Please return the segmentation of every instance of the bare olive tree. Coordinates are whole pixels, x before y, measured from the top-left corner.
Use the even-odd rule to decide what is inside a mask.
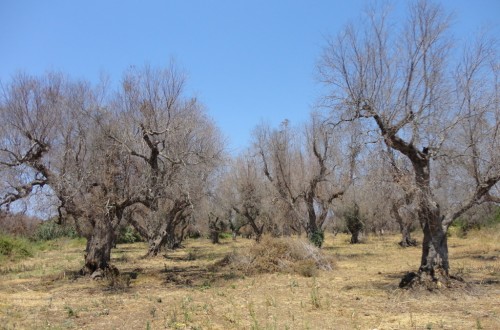
[[[272,199],[272,195],[270,191],[265,178],[262,174],[258,163],[258,159],[247,152],[236,158],[232,163],[221,184],[219,191],[220,192],[221,206],[229,212],[234,211],[233,215],[235,219],[241,219],[240,227],[246,225],[252,230],[255,241],[260,241],[265,230],[269,228],[269,224],[271,217],[269,212],[271,207]],[[233,226],[237,223],[233,220]]]
[[[124,208],[133,202],[130,197],[124,195],[124,186],[129,170],[127,160],[120,156],[120,151],[106,142],[104,131],[109,123],[99,103],[100,99],[97,89],[92,89],[87,82],[72,81],[61,75],[52,73],[39,77],[32,77],[25,75],[16,76],[9,85],[4,86],[1,107],[2,124],[1,139],[1,171],[5,173],[4,192],[0,205],[8,207],[13,202],[29,197],[42,189],[55,196],[58,202],[55,206],[61,222],[70,218],[75,220],[76,228],[81,235],[87,238],[87,245],[83,272],[88,273],[108,269],[111,249],[114,240],[113,233],[121,218]]]
[[[272,129],[267,125],[263,124],[257,127],[254,132],[254,143],[256,152],[261,160],[261,165],[265,176],[274,188],[273,201],[287,217],[282,217],[284,223],[282,224],[284,232],[292,232],[300,235],[302,233],[304,220],[302,212],[299,209],[303,190],[301,186],[302,182],[300,175],[303,173],[302,167],[304,162],[300,157],[300,141],[298,131],[290,126],[288,120],[284,120],[281,124],[279,129]]]
[[[397,157],[394,150],[390,149],[381,156],[385,158],[382,162],[386,164],[392,181],[387,185],[391,187],[390,202],[390,213],[398,225],[402,238],[399,244],[402,247],[417,246],[417,241],[411,237],[411,231],[417,221],[416,217],[415,198],[416,186],[414,181],[414,177],[411,171],[411,165],[405,158]]]
[[[313,114],[310,121],[305,127],[303,133],[304,138],[294,140],[297,144],[293,146],[288,123],[283,123],[280,130],[271,131],[262,127],[257,130],[257,149],[262,161],[264,173],[268,180],[274,187],[277,194],[276,197],[287,203],[290,210],[293,210],[299,220],[299,224],[306,232],[309,238],[320,247],[323,241],[323,231],[327,221],[332,217],[332,202],[343,195],[353,179],[355,160],[359,151],[356,141],[352,140],[350,135],[347,140],[322,118],[317,114]]]
[[[0,128],[0,170],[2,174],[0,206],[8,209],[11,204],[26,198],[48,186],[52,181],[49,157],[52,152],[51,148],[57,139],[57,131],[60,126],[60,115],[63,106],[64,88],[64,79],[61,75],[50,74],[42,78],[38,78],[19,73],[9,84],[2,86],[2,91],[0,107],[0,120],[2,124]]]
[[[177,228],[187,226],[192,218],[193,207],[203,198],[214,172],[223,160],[222,140],[218,129],[205,113],[202,105],[196,99],[185,96],[186,78],[174,65],[163,69],[156,69],[147,66],[141,69],[132,69],[126,73],[114,103],[114,110],[122,126],[115,134],[110,134],[109,138],[122,146],[134,160],[140,168],[136,182],[136,189],[142,192],[142,212],[130,216],[133,225],[149,242],[148,256],[155,256],[163,246],[174,247],[180,243],[175,234]]]
[[[447,283],[449,279],[449,262],[446,232],[454,220],[476,204],[489,199],[489,192],[500,181],[499,140],[498,55],[493,43],[483,37],[470,44],[465,44],[461,54],[452,53],[452,39],[449,33],[450,19],[440,6],[427,1],[411,2],[406,20],[401,24],[393,23],[388,11],[378,8],[369,11],[367,16],[355,24],[350,24],[338,35],[329,39],[318,67],[321,79],[330,90],[326,98],[331,107],[332,122],[356,121],[363,124],[366,132],[382,138],[387,147],[399,153],[411,163],[415,186],[414,199],[416,206],[416,212],[424,233],[422,257],[418,274],[414,273],[405,279],[421,279],[423,274],[429,274],[435,280],[440,277]],[[446,163],[450,183],[455,177],[454,184],[463,186],[462,195],[450,197],[446,210],[437,201],[434,171],[441,163]]]

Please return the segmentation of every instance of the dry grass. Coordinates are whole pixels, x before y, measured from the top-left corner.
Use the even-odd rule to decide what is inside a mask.
[[[250,251],[253,246],[253,241],[241,239],[235,242],[227,240],[215,247],[206,240],[191,240],[186,243],[186,248],[170,253],[165,257],[146,260],[139,258],[146,252],[143,244],[120,245],[113,253],[113,262],[121,271],[121,277],[115,281],[91,281],[86,278],[77,277],[75,271],[81,268],[84,244],[68,242],[59,250],[46,251],[30,259],[0,264],[0,328],[65,329],[220,329],[500,329],[500,235],[498,230],[472,232],[467,239],[453,237],[449,239],[452,272],[461,274],[472,285],[470,289],[414,292],[398,289],[399,278],[407,271],[415,270],[419,262],[420,248],[401,249],[397,244],[399,236],[370,237],[365,244],[350,246],[348,236],[326,237],[323,253],[337,261],[332,271],[319,270],[314,278],[294,273],[275,273],[242,275],[228,268],[213,267],[228,254],[234,251]]]

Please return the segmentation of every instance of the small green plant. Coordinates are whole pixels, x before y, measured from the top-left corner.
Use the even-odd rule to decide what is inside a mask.
[[[496,206],[492,213],[487,218],[485,222],[485,226],[492,227],[496,226],[496,225],[500,224],[500,206]]]
[[[183,311],[184,321],[185,322],[187,323],[192,321],[191,318],[191,316],[189,312],[190,310],[190,304],[193,300],[193,298],[189,296],[188,296],[183,299],[183,301],[181,307]]]
[[[316,283],[316,280],[314,279],[312,288],[311,293],[311,302],[314,308],[319,309],[321,306],[319,294],[318,287]]]
[[[316,231],[312,233],[311,234],[309,238],[310,242],[314,245],[319,248],[321,248],[324,242],[324,231],[319,229],[319,230]]]
[[[120,228],[118,235],[116,239],[116,243],[121,244],[133,243],[142,241],[142,237],[140,235],[132,226],[128,225]]]
[[[66,305],[64,308],[66,310],[68,317],[78,317],[77,311],[75,310],[71,307]]]
[[[202,290],[210,289],[212,285],[210,281],[209,280],[205,280],[200,287],[201,291]]]
[[[219,239],[232,239],[232,234],[227,232],[223,232],[219,233]]]
[[[261,329],[261,328],[260,324],[259,324],[257,319],[255,309],[254,311],[253,303],[250,303],[248,307],[249,307],[249,312],[252,319],[253,324],[252,322],[251,329],[253,330],[257,330]]]
[[[293,288],[299,287],[299,285],[297,281],[296,280],[292,280],[290,283],[290,288],[293,293]]]

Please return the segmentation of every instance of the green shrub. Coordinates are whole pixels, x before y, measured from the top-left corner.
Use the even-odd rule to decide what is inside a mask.
[[[232,238],[232,234],[231,233],[223,232],[221,233],[219,233],[219,239],[230,239]]]
[[[116,243],[120,244],[133,243],[142,241],[142,238],[138,232],[133,227],[133,226],[128,225],[126,226],[121,227],[118,235],[116,239]]]
[[[324,231],[320,230],[318,230],[312,233],[311,234],[309,238],[310,242],[315,246],[319,248],[321,248],[324,242]]]
[[[357,203],[353,203],[352,205],[345,209],[343,213],[343,217],[345,220],[347,229],[351,234],[351,239],[350,243],[355,244],[360,243],[361,235],[363,231],[365,226],[363,217],[361,214],[360,209]]]
[[[53,220],[47,220],[42,223],[37,229],[31,238],[36,241],[46,241],[56,239],[62,237],[77,238],[78,236],[77,232],[76,232],[75,228],[69,225],[61,225],[57,223]]]
[[[495,208],[491,214],[486,218],[485,222],[485,226],[492,227],[496,226],[496,225],[500,224],[500,206],[496,207]]]
[[[461,238],[465,238],[470,230],[479,230],[484,227],[490,228],[495,227],[500,223],[500,206],[484,205],[472,209],[457,219],[452,223],[452,232]]]
[[[21,238],[0,234],[0,256],[6,258],[12,259],[10,260],[20,259],[33,256],[33,247],[27,239]]]

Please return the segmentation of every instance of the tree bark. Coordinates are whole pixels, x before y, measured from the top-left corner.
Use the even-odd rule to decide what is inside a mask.
[[[362,231],[353,231],[351,234],[351,238],[350,243],[353,244],[357,244],[361,243],[362,233]]]
[[[421,264],[419,269],[419,273],[425,272],[430,275],[433,279],[437,279],[437,271],[440,271],[444,276],[448,277],[449,273],[449,265],[447,239],[446,232],[442,225],[442,219],[439,206],[434,202],[429,200],[425,200],[419,211],[419,217],[421,221],[424,235],[422,249],[422,253]]]
[[[416,240],[411,238],[411,232],[412,222],[407,220],[407,221],[404,220],[402,215],[400,214],[399,207],[398,203],[393,203],[391,210],[392,214],[399,226],[402,237],[401,241],[399,243],[400,246],[403,247],[417,246],[417,242]]]
[[[400,224],[400,232],[402,236],[402,238],[400,242],[399,243],[400,246],[405,248],[408,247],[414,247],[418,244],[416,240],[411,237],[411,224]]]
[[[98,219],[96,222],[91,236],[87,240],[87,244],[85,258],[85,265],[81,272],[84,274],[92,274],[99,270],[105,271],[109,268],[109,264],[111,257],[111,252],[115,238],[115,232],[111,225],[104,219]]]
[[[148,250],[145,257],[156,257],[161,250],[162,246],[164,246],[168,239],[167,237],[172,234],[173,229],[172,228],[172,221],[168,221],[162,225],[158,231],[155,235],[151,235],[148,239]]]
[[[314,201],[313,192],[308,192],[306,195],[305,202],[306,202],[308,217],[308,223],[306,228],[307,234],[309,238],[317,232],[319,231],[317,220],[316,212],[314,206]]]
[[[180,242],[176,238],[175,234],[175,230],[177,226],[183,219],[184,215],[183,216],[184,211],[189,205],[187,201],[177,201],[173,207],[166,216],[165,220],[162,224],[156,231],[151,233],[148,236],[148,251],[144,257],[153,257],[157,255],[160,251],[162,247],[166,245],[168,249],[173,249],[179,246]]]
[[[256,236],[255,237],[256,242],[260,242],[261,239],[263,234],[264,229],[264,225],[263,223],[260,227],[260,229],[255,222],[256,221],[249,221],[249,223],[253,230]]]
[[[148,258],[157,256],[161,249],[163,241],[166,236],[166,234],[167,233],[155,236],[148,239],[148,250],[145,256],[146,257]]]

